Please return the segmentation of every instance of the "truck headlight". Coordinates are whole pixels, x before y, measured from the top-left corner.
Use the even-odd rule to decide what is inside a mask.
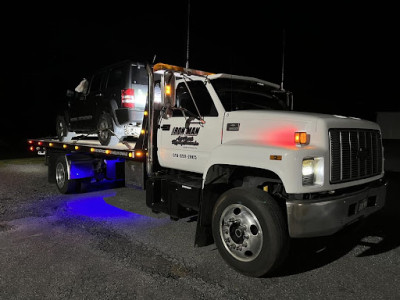
[[[315,158],[309,158],[303,159],[302,166],[302,184],[305,185],[322,185],[323,183],[324,165],[324,159],[321,157],[317,157]]]

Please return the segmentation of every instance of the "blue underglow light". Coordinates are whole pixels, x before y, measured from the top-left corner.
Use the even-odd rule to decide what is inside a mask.
[[[80,216],[86,216],[92,218],[120,219],[141,217],[145,218],[145,217],[119,208],[109,204],[104,200],[105,195],[107,197],[114,196],[115,193],[112,194],[102,195],[95,194],[97,195],[86,196],[80,197],[72,200],[67,203],[68,214]]]
[[[128,224],[132,225],[136,228],[144,228],[147,230],[150,228],[157,227],[172,221],[168,216],[163,216],[153,217],[125,210],[110,204],[114,199],[112,199],[118,194],[113,190],[108,190],[106,191],[101,191],[92,193],[76,195],[71,195],[71,196],[66,203],[65,209],[63,212],[66,216],[81,217],[86,217],[97,221],[111,223],[114,225],[121,225]],[[132,199],[125,199],[119,198],[120,203],[124,201],[129,201]],[[134,206],[128,206],[128,202],[127,205],[130,209],[135,209]],[[136,209],[142,209],[140,206]]]

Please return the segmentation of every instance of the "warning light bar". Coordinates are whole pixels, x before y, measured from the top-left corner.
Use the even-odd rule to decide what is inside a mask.
[[[153,66],[153,71],[155,72],[161,70],[169,70],[180,73],[184,73],[194,75],[205,76],[209,75],[213,75],[214,73],[207,72],[193,69],[190,69],[182,67],[171,65],[162,63],[158,63]]]

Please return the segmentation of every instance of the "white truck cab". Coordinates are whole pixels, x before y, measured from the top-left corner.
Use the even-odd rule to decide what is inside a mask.
[[[274,269],[277,258],[268,264],[265,260],[277,251],[277,257],[284,255],[287,244],[286,234],[291,237],[313,237],[333,234],[349,224],[382,208],[385,200],[386,184],[384,179],[383,156],[380,127],[375,123],[351,117],[291,111],[292,101],[291,93],[280,89],[279,85],[255,78],[225,74],[214,74],[163,65],[159,69],[172,77],[172,96],[164,98],[164,108],[158,120],[157,145],[156,153],[160,169],[167,173],[180,174],[190,174],[192,179],[198,177],[201,193],[199,201],[199,228],[210,225],[214,239],[222,255],[233,267],[246,274],[257,275]],[[271,251],[271,245],[280,240],[281,244]],[[188,190],[195,189],[188,184],[180,184]],[[265,215],[261,210],[271,211]],[[164,80],[165,88],[169,84]]]

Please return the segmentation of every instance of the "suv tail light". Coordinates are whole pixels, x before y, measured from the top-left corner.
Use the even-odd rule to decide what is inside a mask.
[[[128,89],[125,89],[121,90],[121,99],[122,107],[127,108],[134,108],[134,89],[130,89],[132,88]]]

